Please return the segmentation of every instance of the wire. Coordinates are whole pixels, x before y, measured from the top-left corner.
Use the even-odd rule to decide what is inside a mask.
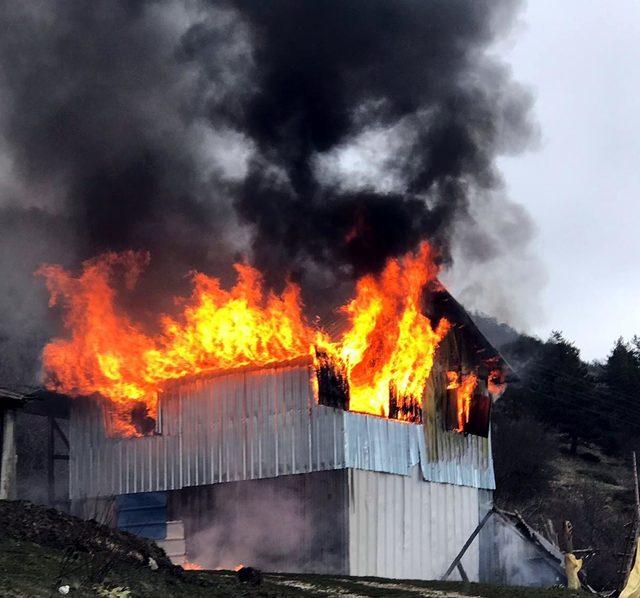
[[[597,411],[583,404],[579,404],[580,409],[598,416],[599,417],[606,417],[607,419],[619,422],[627,426],[631,426],[640,430],[640,421],[633,418],[629,418],[623,419],[612,414],[605,414],[601,411]],[[558,397],[545,392],[530,386],[529,389],[538,395],[546,397],[555,401],[558,401]],[[574,399],[578,397],[578,395],[574,395]]]
[[[628,405],[628,409],[624,414],[632,413],[640,416],[640,401],[637,399],[633,399],[630,395],[626,395],[609,389],[601,389],[594,387],[589,390],[589,399],[595,400],[608,407],[620,410],[624,408],[620,403]],[[534,364],[529,364],[529,366],[543,373],[548,372],[554,373],[566,379],[581,383],[588,382],[588,380],[551,368]],[[584,395],[579,395],[574,391],[564,389],[562,394],[578,396],[584,400]],[[614,402],[611,401],[612,398],[617,400]]]

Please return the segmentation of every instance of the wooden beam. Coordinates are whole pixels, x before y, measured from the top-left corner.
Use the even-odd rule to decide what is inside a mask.
[[[58,434],[60,438],[67,448],[68,450],[70,447],[69,442],[65,434],[61,428],[60,427],[54,415],[52,421],[55,430]]]
[[[640,492],[637,467],[636,452],[632,451],[633,476],[634,484],[635,504],[636,510],[634,520],[632,523],[633,527],[631,531],[632,537],[629,548],[629,553],[624,555],[626,558],[626,563],[624,563],[622,571],[623,571],[622,582],[620,589],[621,591],[626,585],[634,564],[638,539],[638,535],[640,531]]]
[[[9,500],[15,499],[17,495],[17,490],[16,486],[17,478],[17,456],[15,431],[16,411],[13,409],[5,409],[3,416],[3,436],[2,451],[0,467],[0,499]]]
[[[481,521],[469,537],[458,554],[454,559],[445,573],[441,578],[441,581],[445,581],[449,576],[453,570],[453,569],[457,567],[468,548],[492,515],[494,514],[494,510],[490,509],[485,515]]]
[[[469,579],[461,563],[462,562],[458,562],[457,567],[463,581],[468,582],[469,582]]]
[[[637,452],[633,451],[632,456],[633,466],[634,488],[635,496],[636,516],[636,520],[640,522],[640,491],[638,477],[637,464],[636,457],[636,453]]]
[[[47,469],[47,478],[48,500],[49,506],[53,506],[55,501],[55,473],[54,469],[55,465],[55,461],[54,457],[55,451],[55,437],[54,420],[53,416],[48,416],[48,432]]]

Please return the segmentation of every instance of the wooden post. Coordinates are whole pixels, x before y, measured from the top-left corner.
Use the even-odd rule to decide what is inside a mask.
[[[563,540],[563,545],[562,547],[565,553],[573,553],[573,527],[571,521],[565,520],[563,524],[562,534]]]
[[[451,573],[453,569],[457,567],[468,548],[494,512],[492,508],[486,514],[467,540],[458,554],[454,559],[445,573],[441,578],[441,581],[445,581]],[[464,580],[465,575],[462,575],[462,569],[461,574]]]
[[[638,540],[638,534],[640,530],[640,495],[637,466],[636,453],[634,450],[632,453],[633,473],[635,501],[636,510],[631,532],[633,539],[631,542],[630,552],[626,555],[627,561],[624,566],[623,580],[620,589],[621,590],[625,587],[634,564],[637,544]]]
[[[635,495],[636,511],[636,521],[640,523],[640,494],[638,476],[636,456],[636,452],[633,450],[632,456],[633,464],[634,486]]]
[[[55,498],[55,447],[54,424],[54,418],[49,415],[47,419],[48,423],[48,440],[47,463],[48,461],[47,472],[48,505],[54,508]]]
[[[0,499],[9,500],[16,498],[17,494],[16,484],[17,474],[17,455],[16,448],[15,427],[16,413],[14,409],[5,409],[3,420],[3,432],[2,455],[0,467]]]

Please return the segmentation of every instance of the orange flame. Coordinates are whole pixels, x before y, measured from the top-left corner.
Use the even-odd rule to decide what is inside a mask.
[[[48,386],[74,396],[98,394],[113,402],[118,435],[134,435],[138,433],[130,420],[131,407],[143,401],[153,417],[165,381],[215,370],[249,365],[258,367],[314,354],[316,346],[344,364],[350,387],[350,409],[384,416],[389,414],[389,390],[392,384],[399,396],[420,402],[423,389],[432,367],[435,350],[450,326],[443,318],[435,329],[421,310],[424,287],[438,275],[429,246],[424,242],[416,253],[388,261],[381,274],[365,276],[357,282],[355,297],[339,310],[347,319],[346,331],[336,340],[309,324],[304,316],[299,287],[289,282],[281,294],[265,291],[259,271],[245,264],[236,264],[237,282],[229,291],[222,288],[218,279],[199,273],[194,276],[194,289],[179,317],[162,317],[162,332],[152,337],[117,307],[115,285],[121,276],[127,288],[131,288],[148,261],[148,255],[134,252],[110,253],[84,263],[81,275],[74,277],[59,266],[45,265],[39,269],[50,291],[50,305],[63,305],[67,338],[56,338],[44,348],[43,361]]]
[[[506,385],[507,385],[503,371],[500,369],[495,369],[490,372],[488,379],[488,390],[494,399],[498,399],[502,395],[506,389]]]
[[[193,562],[185,562],[181,567],[185,570],[204,570],[204,567],[203,567],[197,563]]]
[[[432,368],[436,348],[449,329],[449,323],[443,318],[434,331],[430,320],[422,312],[422,295],[426,284],[435,279],[437,272],[428,244],[423,243],[415,255],[409,254],[397,260],[390,260],[380,275],[363,277],[357,282],[355,298],[341,309],[348,317],[351,326],[340,341],[333,346],[333,351],[338,354],[347,367],[350,389],[350,410],[388,416],[389,402],[389,386],[393,383],[399,396],[410,397],[421,403],[421,395]]]
[[[467,375],[463,375],[461,381],[458,373],[454,371],[448,371],[447,376],[448,384],[446,389],[457,389],[457,426],[456,430],[464,433],[465,427],[469,420],[470,412],[474,391],[477,385],[477,376],[472,373]]]

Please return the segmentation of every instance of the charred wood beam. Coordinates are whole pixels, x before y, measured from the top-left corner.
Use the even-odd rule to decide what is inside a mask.
[[[457,568],[463,581],[465,582],[469,582],[469,579],[460,561],[457,565]]]
[[[68,450],[70,447],[69,442],[65,434],[54,417],[52,422],[55,430],[65,446]]]
[[[325,406],[347,410],[349,409],[350,398],[348,377],[342,364],[333,359],[324,351],[316,350],[316,376],[318,384],[318,397],[319,403]]]
[[[399,395],[394,384],[390,382],[389,389],[389,409],[388,418],[417,423],[423,423],[423,412],[422,407],[416,397]]]

